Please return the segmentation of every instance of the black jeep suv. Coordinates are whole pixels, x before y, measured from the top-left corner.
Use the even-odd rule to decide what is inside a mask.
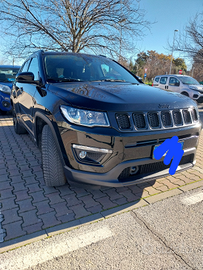
[[[118,187],[152,180],[167,175],[169,166],[164,165],[163,159],[158,161],[154,159],[153,150],[164,141],[176,135],[183,144],[184,155],[176,171],[186,170],[195,164],[195,155],[201,128],[197,106],[195,102],[185,96],[144,85],[141,81],[118,63],[103,56],[96,56],[83,54],[50,52],[38,51],[29,57],[22,66],[17,76],[12,89],[11,98],[13,109],[13,115],[14,127],[17,134],[29,132],[41,149],[44,178],[47,186],[57,186],[65,184],[67,179],[71,182],[77,182]]]

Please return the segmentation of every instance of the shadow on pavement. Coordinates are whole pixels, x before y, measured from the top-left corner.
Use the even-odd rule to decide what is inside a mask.
[[[155,181],[127,187],[116,188],[104,187],[82,187],[79,185],[71,185],[67,184],[61,187],[46,187],[44,183],[43,174],[41,166],[41,154],[29,135],[17,135],[14,131],[12,119],[12,115],[0,115],[0,197],[1,201],[0,206],[0,248],[7,247],[8,245],[15,244],[19,245],[20,242],[25,241],[31,242],[33,238],[41,236],[45,237],[55,232],[97,220],[110,215],[115,214],[130,207],[136,208],[136,204],[140,203],[147,204],[144,200],[139,201],[143,197],[151,195],[145,188],[150,187],[156,191],[153,187]]]

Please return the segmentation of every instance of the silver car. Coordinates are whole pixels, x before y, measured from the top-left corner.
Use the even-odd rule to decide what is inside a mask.
[[[199,82],[193,78],[189,76],[172,74],[173,75],[163,75],[157,76],[154,78],[153,85],[155,87],[171,91],[180,93],[189,97],[199,103],[203,103],[203,85],[199,84]]]

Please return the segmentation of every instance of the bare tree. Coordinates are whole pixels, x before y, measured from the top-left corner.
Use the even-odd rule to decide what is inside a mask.
[[[188,24],[185,28],[184,31],[180,32],[178,41],[177,39],[175,45],[175,50],[181,52],[190,57],[198,59],[198,58],[203,60],[203,11],[202,13],[198,13],[194,18],[190,20]]]
[[[10,37],[10,44],[7,44],[7,51],[12,51],[13,55],[17,56],[25,54],[34,50],[39,49],[59,51],[70,51],[74,52],[87,51],[92,51],[96,53],[109,53],[118,57],[120,52],[132,51],[134,45],[137,39],[142,37],[146,29],[150,27],[150,23],[144,19],[145,12],[140,7],[139,0],[38,0],[15,0],[11,1],[5,0],[0,0],[0,22],[3,29],[4,33]]]

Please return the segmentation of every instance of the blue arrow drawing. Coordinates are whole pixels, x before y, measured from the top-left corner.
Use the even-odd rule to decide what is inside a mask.
[[[154,150],[154,156],[157,160],[161,159],[164,155],[166,152],[166,155],[164,159],[164,163],[165,165],[169,165],[172,159],[172,162],[169,169],[169,174],[173,175],[176,171],[179,164],[184,153],[184,150],[182,150],[182,145],[177,141],[179,140],[177,136],[175,136],[170,139],[166,139],[161,145]]]

